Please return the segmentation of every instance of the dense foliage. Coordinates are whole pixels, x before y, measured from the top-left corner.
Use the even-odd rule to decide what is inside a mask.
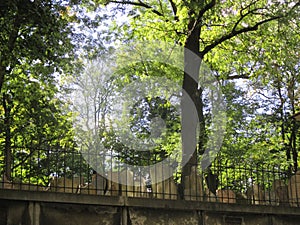
[[[1,165],[1,169],[9,180],[13,177],[27,180],[34,175],[41,178],[33,182],[48,183],[49,175],[54,173],[58,166],[51,162],[51,152],[64,152],[74,150],[75,146],[71,115],[67,110],[66,102],[62,97],[66,90],[62,82],[79,71],[80,66],[76,58],[76,37],[71,24],[77,19],[70,10],[72,6],[71,2],[45,1],[28,1],[15,0],[11,1],[1,1],[0,18],[1,33],[0,38],[0,82],[1,100],[0,113],[1,117],[0,126]]]
[[[9,179],[17,177],[25,180],[32,176],[40,178],[31,182],[47,183],[49,175],[73,175],[81,172],[90,173],[83,159],[69,157],[68,153],[80,150],[84,155],[94,148],[96,155],[89,163],[95,170],[109,168],[113,162],[103,156],[108,153],[123,163],[135,165],[146,165],[161,161],[174,153],[173,157],[180,160],[188,156],[188,163],[182,166],[176,165],[184,176],[189,174],[191,165],[200,164],[212,133],[213,107],[209,97],[209,91],[198,78],[200,68],[208,67],[221,88],[226,106],[226,124],[223,142],[217,157],[218,165],[223,162],[239,165],[259,165],[268,164],[286,166],[289,173],[298,169],[299,125],[292,117],[298,110],[299,92],[299,2],[275,0],[219,1],[188,1],[166,0],[93,1],[11,0],[0,2],[0,91],[1,95],[0,118],[0,158],[1,170]],[[120,138],[125,131],[114,126],[114,103],[123,93],[124,87],[150,79],[166,78],[183,88],[182,98],[190,97],[196,108],[195,113],[183,106],[179,113],[171,100],[151,93],[136,100],[128,112],[126,124],[133,137],[140,140],[151,140],[157,145],[148,151],[140,151],[140,147],[126,143]],[[152,58],[160,52],[139,44],[145,42],[156,41],[171,43],[185,48],[182,57],[183,70],[157,62],[150,62],[143,58],[137,63],[123,62],[124,46],[140,48]],[[66,98],[74,88],[73,97],[77,95],[77,108],[71,105]],[[150,123],[157,118],[166,128],[161,132],[155,133],[157,123]],[[192,63],[187,49],[201,59]],[[189,124],[190,118],[199,118],[199,124]],[[123,114],[119,114],[120,120],[117,124],[121,126]],[[195,145],[191,156],[189,147]],[[70,113],[70,108],[79,114]]]

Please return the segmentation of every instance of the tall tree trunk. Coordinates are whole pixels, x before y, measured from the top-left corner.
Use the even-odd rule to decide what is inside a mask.
[[[290,140],[288,143],[286,140],[286,132],[285,125],[286,125],[284,117],[284,106],[285,100],[282,94],[282,89],[281,91],[282,85],[282,84],[278,76],[276,81],[275,79],[275,83],[277,90],[279,98],[280,104],[278,111],[280,114],[280,121],[281,135],[282,141],[284,144],[284,148],[286,155],[286,159],[289,163],[291,159],[291,150],[292,148]],[[290,165],[289,164],[288,170],[288,174],[291,174],[292,170],[292,166]],[[276,79],[276,77],[274,78]]]
[[[292,126],[290,142],[292,153],[293,163],[293,167],[294,171],[297,171],[298,169],[298,165],[297,161],[298,159],[298,155],[296,143],[296,135],[297,127],[296,127],[297,125],[295,119],[294,121],[293,119],[291,127]]]
[[[298,167],[298,161],[297,163],[298,158],[297,143],[296,138],[297,140],[297,134],[296,136],[297,128],[297,124],[295,120],[296,119],[292,119],[291,124],[291,130],[290,143],[293,162],[293,167],[294,171],[297,171]],[[296,80],[296,76],[293,76],[287,86],[288,96],[288,97],[290,100],[292,115],[296,114],[295,113],[295,92],[296,88],[295,86]]]
[[[5,137],[4,154],[5,174],[6,178],[9,180],[11,180],[12,166],[12,161],[11,142],[11,106],[12,102],[9,95],[3,94],[3,98],[4,118],[4,128],[5,126],[4,133]]]
[[[203,144],[202,140],[205,128],[204,118],[203,114],[202,91],[202,87],[199,88],[199,72],[201,64],[202,59],[199,53],[200,26],[195,26],[195,21],[191,20],[189,24],[189,31],[191,31],[185,43],[184,56],[184,66],[185,64],[184,72],[182,102],[181,100],[182,119],[181,123],[182,127],[181,133],[182,139],[182,165],[181,188],[181,196],[183,196],[185,186],[184,181],[184,177],[190,175],[191,171],[191,167],[198,164],[197,143],[197,130],[198,124],[200,121],[199,145],[199,149],[203,149]]]

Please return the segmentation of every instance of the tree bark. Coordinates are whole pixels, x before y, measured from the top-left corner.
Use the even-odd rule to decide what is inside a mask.
[[[293,167],[294,171],[297,171],[298,169],[298,160],[297,141],[297,124],[295,120],[296,119],[292,119],[290,124],[291,131],[291,135],[289,139],[290,141],[289,145],[290,145],[292,155],[293,163]],[[292,115],[295,115],[295,95],[296,85],[295,87],[296,79],[295,81],[296,76],[294,75],[288,83],[287,87],[288,97],[290,101],[291,107],[291,111]]]
[[[292,122],[292,127],[291,136],[290,141],[291,139],[291,146],[293,162],[294,171],[297,171],[298,169],[298,155],[296,143],[297,143],[296,140],[296,133],[297,127],[296,122],[294,119]]]
[[[11,121],[10,117],[11,107],[12,102],[7,94],[3,94],[3,98],[4,118],[4,127],[5,127],[4,131],[5,137],[4,154],[5,174],[6,178],[9,180],[11,180],[12,166],[12,161],[11,142]]]
[[[180,190],[182,197],[185,188],[184,177],[190,175],[191,171],[191,167],[198,164],[197,139],[197,128],[200,121],[199,143],[199,149],[203,149],[203,141],[205,126],[203,112],[202,93],[202,89],[199,85],[199,73],[202,59],[199,53],[199,49],[200,45],[199,41],[200,37],[200,26],[195,25],[195,21],[191,20],[189,24],[189,28],[190,34],[187,39],[185,43],[184,56],[184,64],[185,66],[184,71],[183,86],[182,84],[183,91],[181,105],[182,116],[181,121],[182,128],[181,132],[182,142],[182,167],[181,186]]]

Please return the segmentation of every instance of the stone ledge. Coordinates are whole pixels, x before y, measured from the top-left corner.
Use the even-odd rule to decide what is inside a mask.
[[[201,202],[181,200],[168,200],[148,198],[137,198],[118,196],[85,195],[64,193],[42,192],[26,191],[12,190],[0,189],[0,199],[20,201],[29,201],[38,202],[82,204],[90,205],[109,206],[121,206],[141,208],[166,209],[170,209],[186,211],[194,210],[198,211],[215,212],[244,213],[278,215],[288,215],[295,216],[300,215],[300,207],[267,206],[263,205],[251,205],[233,204],[210,202]]]

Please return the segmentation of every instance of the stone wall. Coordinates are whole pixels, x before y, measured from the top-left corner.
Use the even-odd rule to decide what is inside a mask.
[[[150,225],[154,224],[187,225],[271,225],[294,225],[299,224],[300,216],[300,208],[296,207],[265,206],[255,205],[245,205],[220,203],[212,202],[198,202],[179,200],[172,200],[129,198],[120,196],[112,197],[80,195],[57,193],[43,193],[27,191],[4,190],[0,190],[0,225],[88,225]]]

